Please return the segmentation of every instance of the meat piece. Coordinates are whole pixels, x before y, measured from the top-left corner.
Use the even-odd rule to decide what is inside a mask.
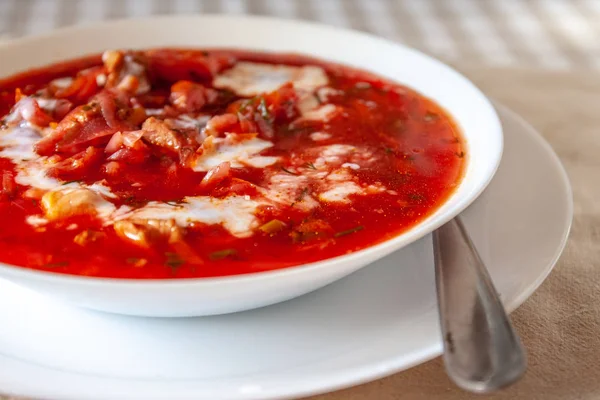
[[[11,199],[16,193],[17,189],[17,185],[14,179],[14,174],[12,171],[8,171],[4,170],[2,174],[1,186],[0,195],[0,200]]]
[[[205,133],[210,136],[214,136],[217,137],[222,136],[226,132],[233,132],[235,128],[239,122],[238,118],[235,114],[229,113],[214,116],[208,121],[205,129]]]
[[[177,152],[183,145],[183,139],[181,134],[170,128],[168,126],[165,122],[154,117],[150,117],[142,124],[143,137],[146,141],[154,145]]]
[[[50,114],[43,110],[40,106],[37,99],[30,97],[22,97],[13,107],[11,111],[4,119],[5,123],[12,126],[17,125],[23,121],[26,121],[34,125],[41,127],[47,127],[53,120]]]
[[[74,237],[73,242],[81,246],[85,246],[91,243],[98,241],[106,236],[103,232],[87,229],[81,232]]]
[[[83,151],[61,161],[57,163],[47,170],[47,176],[65,179],[69,179],[78,178],[84,175],[99,164],[103,157],[103,151],[102,149],[90,146]]]
[[[146,150],[147,146],[142,142],[140,140],[144,134],[144,130],[135,130],[137,131],[120,132],[116,132],[111,138],[107,144],[105,148],[105,153],[109,154],[113,154],[123,147],[130,148],[136,150]]]
[[[231,171],[231,166],[229,162],[223,162],[218,165],[210,169],[207,173],[202,180],[199,187],[206,190],[210,190],[217,186],[221,182],[228,177]]]
[[[121,161],[127,164],[142,164],[146,160],[149,155],[149,153],[145,147],[140,149],[136,148],[121,148],[112,154],[108,159],[110,161]]]
[[[200,111],[206,104],[209,104],[215,101],[217,97],[217,93],[214,89],[206,88],[202,85],[189,81],[180,81],[171,86],[170,101],[178,111],[187,113]]]
[[[77,216],[86,215],[97,215],[96,206],[97,204],[105,202],[98,194],[90,190],[83,188],[77,189],[73,189],[61,191],[52,191],[45,193],[41,200],[41,205],[47,219],[51,221]]]
[[[104,150],[107,154],[111,154],[115,152],[120,149],[123,145],[123,136],[121,132],[118,132],[114,133],[109,141],[106,146]]]
[[[181,228],[177,226],[175,220],[171,219],[166,220],[154,219],[135,219],[133,220],[122,220],[114,223],[114,229],[118,236],[125,240],[143,248],[148,248],[160,241],[164,241],[169,242],[183,239],[183,233]]]
[[[242,196],[248,195],[253,197],[258,195],[259,193],[257,186],[245,180],[237,178],[231,178],[230,182],[226,185],[219,186],[211,192],[211,196],[216,197],[226,197],[231,195],[235,195]]]
[[[42,197],[46,192],[46,190],[31,187],[24,192],[23,195],[24,198],[31,199],[40,200]]]
[[[191,50],[187,51],[167,49],[159,49],[155,50],[149,50],[144,53],[148,61],[148,68],[149,74],[152,80],[159,80],[172,83],[183,80],[205,83],[211,82],[213,77],[221,71],[235,64],[236,59],[229,54],[224,54],[217,52],[208,53],[203,51]]]
[[[64,117],[50,134],[38,142],[35,147],[36,152],[41,155],[50,155],[55,152],[75,154],[91,144],[101,144],[107,142],[112,135],[118,131],[129,131],[135,129],[137,120],[131,121],[133,112],[128,103],[128,99],[122,93],[111,91],[103,91],[94,97],[90,103],[76,108]]]
[[[183,262],[195,265],[200,265],[204,263],[203,259],[199,256],[193,248],[186,243],[183,229],[179,227],[173,219],[164,220],[154,219],[143,219],[141,220],[125,220],[115,222],[114,227],[115,231],[119,237],[137,246],[147,249],[160,242],[165,242],[169,244],[179,259]]]
[[[115,50],[105,51],[102,58],[108,74],[105,87],[108,88],[115,88],[130,95],[140,95],[149,92],[151,88],[146,72],[147,59],[141,53],[129,51],[125,52]]]
[[[99,113],[100,109],[98,104],[79,106],[69,113],[55,128],[52,133],[40,140],[35,146],[35,151],[41,155],[50,155],[56,151],[56,147],[60,141],[64,141],[68,142],[74,140],[78,134],[82,132],[85,126],[95,119]],[[100,131],[103,127],[98,126]],[[108,128],[106,125],[104,128]]]
[[[116,234],[122,239],[140,247],[148,249],[152,246],[151,232],[142,225],[136,224],[131,221],[124,220],[120,221],[116,221],[113,226]]]
[[[77,105],[83,104],[88,102],[90,98],[96,94],[101,89],[102,77],[105,77],[104,72],[104,67],[93,67],[79,72],[75,78],[71,82],[68,86],[63,87],[55,85],[50,85],[50,93],[53,97],[61,99],[66,99]]]
[[[103,170],[106,175],[113,176],[117,176],[120,174],[121,170],[121,166],[119,162],[115,161],[111,161],[103,165]]]

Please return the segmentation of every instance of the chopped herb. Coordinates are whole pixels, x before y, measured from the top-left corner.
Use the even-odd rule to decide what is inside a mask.
[[[309,162],[308,162],[304,164],[304,167],[308,168],[312,170],[316,170],[317,169],[314,165],[313,163]]]
[[[283,229],[286,225],[285,223],[277,219],[273,219],[259,227],[258,229],[265,233],[269,234],[273,234]]]
[[[358,226],[344,231],[337,232],[334,236],[336,237],[340,237],[344,236],[360,231],[364,229],[364,227],[362,226]]]
[[[47,268],[52,268],[68,266],[70,262],[66,261],[62,261],[60,262],[48,263],[43,266]]]
[[[140,207],[146,204],[148,202],[146,201],[137,199],[137,198],[133,196],[128,196],[124,201],[124,203],[132,207],[137,208],[135,207]]]
[[[463,151],[459,152],[457,152],[455,153],[458,158],[464,158],[465,154],[465,152]]]
[[[291,175],[293,175],[297,176],[298,174],[293,172],[289,170],[284,167],[281,167],[281,170]]]
[[[425,200],[425,197],[421,194],[415,193],[411,193],[409,194],[408,195],[409,199],[414,202],[421,202]]]
[[[165,254],[166,258],[165,265],[175,270],[180,266],[185,263],[185,261],[180,255],[176,253],[166,252]]]
[[[237,250],[233,249],[225,249],[223,250],[217,251],[210,254],[209,257],[212,260],[220,260],[230,256],[233,256],[237,254]]]
[[[296,199],[296,201],[300,201],[305,197],[309,190],[308,188],[304,188],[301,192]]]
[[[290,205],[290,207],[294,207],[296,203],[302,201],[304,197],[308,194],[309,189],[308,188],[304,188],[301,192],[296,198],[294,202]]]
[[[385,150],[386,154],[393,154],[393,152],[394,152],[392,148],[388,147],[385,147]]]
[[[267,121],[270,121],[272,117],[270,112],[269,111],[264,98],[261,98],[258,108],[262,118]]]
[[[64,185],[62,186],[67,185],[73,183],[79,183],[83,181],[81,180],[70,180],[72,181],[67,181],[61,184]]]

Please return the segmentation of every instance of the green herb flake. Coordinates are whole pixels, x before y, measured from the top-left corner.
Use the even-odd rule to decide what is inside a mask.
[[[308,194],[309,190],[308,188],[304,188],[301,192],[295,199],[295,200],[290,206],[290,207],[294,207],[298,202],[302,201],[307,194]]]
[[[421,195],[423,194],[414,193],[410,193],[412,194],[408,194],[409,201],[410,200],[414,202],[421,202],[425,200],[425,196]]]
[[[297,176],[298,174],[293,172],[289,170],[284,167],[281,167],[281,170],[291,175],[293,175]]]
[[[355,233],[364,229],[364,227],[362,226],[358,226],[356,227],[335,233],[334,237],[340,237]]]
[[[210,254],[209,257],[212,260],[220,260],[228,257],[237,255],[237,250],[233,249],[225,249],[223,250],[217,251]]]
[[[146,204],[148,202],[141,200],[137,199],[133,196],[128,196],[124,201],[126,204],[134,208],[142,207],[142,206]]]
[[[317,170],[317,169],[313,163],[309,162],[308,162],[303,165],[303,166],[309,169],[313,170]]]
[[[165,254],[166,258],[165,265],[175,270],[177,268],[183,264],[185,263],[185,261],[179,254],[170,252],[166,252]]]
[[[296,201],[300,201],[307,195],[309,190],[308,188],[304,188],[301,192],[296,199]]]
[[[389,147],[385,147],[385,150],[386,154],[392,154],[394,153],[393,149]]]
[[[259,111],[261,116],[264,120],[269,121],[271,120],[271,114],[269,111],[264,98],[261,98],[258,108]]]
[[[68,266],[70,262],[66,261],[61,261],[59,262],[50,263],[44,264],[45,269],[46,268],[54,268]]]

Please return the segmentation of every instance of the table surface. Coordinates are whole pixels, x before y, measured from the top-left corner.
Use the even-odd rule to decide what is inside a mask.
[[[172,13],[247,13],[310,20],[367,31],[404,43],[446,60],[506,67],[539,67],[549,69],[600,69],[600,0],[336,0],[0,0],[0,36],[15,37],[47,31],[56,27],[108,19]]]
[[[600,115],[596,106],[600,103],[600,74],[594,71],[600,68],[600,10],[600,1],[594,0],[506,0],[502,1],[454,0],[446,2],[431,0],[371,0],[247,0],[181,0],[168,2],[157,0],[100,1],[92,0],[0,0],[0,36],[13,37],[46,31],[58,26],[90,22],[94,20],[161,13],[204,12],[221,12],[265,14],[322,21],[331,24],[361,29],[404,42],[456,65],[488,94],[507,105],[530,121],[551,144],[565,165],[573,186],[575,203],[575,217],[568,245],[555,270],[537,292],[512,315],[516,326],[523,338],[529,354],[529,371],[520,383],[498,394],[490,396],[470,396],[456,389],[448,380],[439,359],[384,379],[338,392],[315,397],[310,400],[439,400],[477,399],[504,400],[598,400],[600,396],[600,307],[595,300],[600,290],[600,171]]]

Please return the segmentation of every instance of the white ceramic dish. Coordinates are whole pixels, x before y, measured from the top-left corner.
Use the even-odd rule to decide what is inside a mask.
[[[397,372],[432,358],[441,352],[430,235],[342,280],[301,298],[261,309],[223,316],[175,319],[142,318],[118,316],[69,307],[0,279],[0,388],[0,392],[51,400],[77,400],[178,399],[215,400],[284,399],[310,395],[353,385]],[[556,156],[540,136],[514,114],[500,109],[506,135],[506,152],[498,172],[487,190],[463,215],[467,227],[488,266],[495,284],[508,309],[513,310],[530,296],[552,269],[565,244],[572,216],[572,199],[568,180]]]
[[[86,278],[48,273],[0,265],[0,276],[38,291],[85,307],[117,313],[148,316],[191,316],[227,313],[259,307],[296,297],[331,283],[386,255],[419,239],[452,218],[468,206],[484,189],[491,179],[500,161],[502,150],[502,130],[495,111],[484,95],[469,81],[447,66],[414,50],[365,34],[312,24],[256,17],[208,16],[184,17],[180,16],[110,22],[97,25],[59,30],[47,35],[14,41],[0,46],[0,77],[33,67],[102,51],[108,48],[142,48],[166,46],[238,48],[302,53],[366,69],[405,84],[438,102],[453,116],[461,129],[468,145],[468,163],[463,182],[447,202],[429,218],[403,234],[383,243],[352,254],[303,266],[271,272],[232,277],[167,281],[140,281]]]

